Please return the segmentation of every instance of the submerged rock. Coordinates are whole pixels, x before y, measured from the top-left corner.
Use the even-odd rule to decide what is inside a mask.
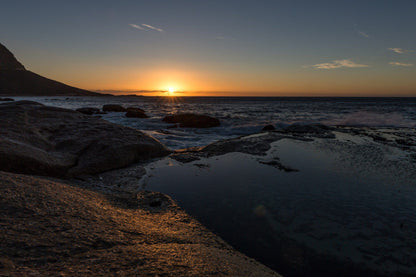
[[[126,117],[135,118],[148,118],[148,117],[142,109],[134,107],[131,107],[127,108],[127,113],[125,115]]]
[[[83,107],[85,108],[80,108],[76,109],[76,111],[84,114],[91,115],[95,114],[99,114],[101,113],[100,109],[96,108],[88,107]]]
[[[20,173],[69,177],[84,174],[92,174],[123,167],[136,162],[151,158],[167,155],[171,152],[157,140],[135,129],[114,124],[101,119],[91,117],[72,110],[46,106],[32,101],[19,101],[8,103],[0,104],[0,170]]]
[[[108,105],[103,105],[102,111],[103,109],[103,111],[114,112],[125,112],[128,110],[120,105],[110,104],[106,104]]]
[[[205,115],[193,114],[189,113],[185,113],[183,114],[179,114],[167,116],[166,115],[163,119],[164,122],[171,123],[179,123],[179,127],[196,128],[206,128],[215,127],[220,125],[220,121],[217,119],[210,116]]]

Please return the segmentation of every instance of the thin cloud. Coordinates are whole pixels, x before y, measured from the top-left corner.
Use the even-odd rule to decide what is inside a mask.
[[[414,65],[414,64],[409,63],[393,62],[388,63],[393,66],[397,66],[410,67]]]
[[[410,50],[406,50],[401,48],[388,48],[388,50],[390,50],[398,54],[406,54],[414,51]]]
[[[311,67],[313,67],[317,69],[328,69],[347,68],[360,68],[369,67],[368,65],[362,64],[358,64],[348,59],[343,59],[345,60],[335,60],[331,62],[327,63],[316,64]]]
[[[129,24],[129,26],[130,26],[137,29],[142,30],[146,30],[144,28],[138,25],[134,24]]]
[[[164,32],[164,30],[160,28],[155,27],[148,24],[140,24],[143,26],[156,31],[160,32]]]
[[[369,35],[367,33],[360,31],[358,31],[358,34],[366,38],[369,38]]]
[[[226,38],[222,36],[218,36],[214,38],[217,40],[222,40],[226,39]]]

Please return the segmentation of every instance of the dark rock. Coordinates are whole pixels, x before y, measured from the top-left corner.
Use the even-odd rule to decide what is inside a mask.
[[[282,171],[289,172],[297,172],[300,170],[287,166],[283,165],[280,161],[276,160],[270,161],[263,161],[259,160],[259,163],[271,166],[276,168]]]
[[[127,108],[127,113],[125,115],[126,117],[135,118],[148,118],[148,117],[142,109],[138,108],[130,107],[131,108]]]
[[[0,101],[14,101],[14,99],[10,98],[0,98]]]
[[[25,70],[25,68],[15,57],[7,48],[0,43],[0,70]]]
[[[172,207],[174,204],[172,200],[167,196],[159,192],[145,191],[141,191],[137,193],[137,199],[138,205],[140,208],[152,211],[166,210],[168,208]]]
[[[98,118],[87,116],[72,110],[46,106],[32,101],[19,101],[0,104],[0,170],[19,173],[68,177],[86,174],[92,174],[123,167],[133,163],[152,158],[166,155],[170,153],[168,149],[155,139],[135,129],[117,125]]]
[[[89,115],[98,114],[100,113],[100,109],[96,108],[88,107],[83,107],[85,108],[80,108],[76,109],[76,111],[81,113]]]
[[[187,113],[185,114],[179,114],[167,116],[163,119],[164,122],[171,123],[179,123],[179,127],[200,128],[206,128],[215,127],[220,125],[220,121],[217,119],[206,115],[202,115]]]
[[[111,112],[126,112],[127,110],[123,107],[121,105],[107,104],[109,105],[104,105],[102,109],[103,111],[108,112],[106,111]]]
[[[330,127],[325,125],[320,124],[300,125],[302,124],[293,124],[283,129],[282,131],[286,133],[299,134],[303,135],[308,134],[312,134],[313,136],[325,138],[335,138],[335,135],[330,131],[334,129]]]
[[[208,157],[222,155],[228,153],[234,152],[238,152],[256,155],[263,155],[271,148],[270,143],[285,138],[282,135],[274,133],[269,133],[261,136],[246,136],[235,138],[218,141],[201,148],[201,152],[207,155]]]
[[[272,125],[267,125],[261,130],[264,131],[271,131],[275,130],[275,127]]]
[[[193,161],[200,160],[200,157],[197,155],[193,153],[188,153],[184,152],[186,153],[174,153],[169,157],[179,162],[184,163],[188,163]]]
[[[66,85],[56,81],[48,79],[25,69],[25,68],[6,47],[0,44],[0,95],[42,96],[65,95],[92,96],[97,96],[102,94],[92,92]]]
[[[327,126],[320,124],[301,125],[299,124],[293,124],[283,129],[285,131],[291,132],[294,133],[310,133],[321,134],[326,133],[331,129]]]
[[[138,107],[132,106],[133,107],[129,107],[128,106],[127,111],[133,110],[131,111],[139,111],[143,113],[144,113],[146,112],[142,109]]]

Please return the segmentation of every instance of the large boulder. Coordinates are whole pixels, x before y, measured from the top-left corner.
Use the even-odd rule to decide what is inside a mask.
[[[130,107],[126,109],[128,110],[127,111],[125,115],[125,116],[131,118],[148,118],[148,117],[142,109],[134,107]]]
[[[188,113],[185,113],[181,114],[177,114],[163,117],[163,121],[169,123],[179,123],[180,128],[181,127],[196,128],[206,128],[215,127],[220,125],[220,121],[218,119],[205,115],[194,114]]]
[[[271,131],[275,130],[275,127],[272,125],[267,125],[261,129],[263,130],[261,131]]]
[[[106,104],[108,105],[103,105],[102,111],[103,110],[105,112],[126,112],[126,108],[125,108],[120,105],[110,104]]]
[[[101,109],[90,107],[82,107],[84,108],[80,108],[76,109],[76,111],[81,113],[89,115],[98,114],[103,113],[99,110]]]
[[[71,110],[47,106],[31,101],[19,101],[0,104],[0,170],[20,173],[68,177],[84,174],[92,174],[126,166],[133,163],[152,158],[167,155],[170,151],[157,140],[135,129],[118,125]]]

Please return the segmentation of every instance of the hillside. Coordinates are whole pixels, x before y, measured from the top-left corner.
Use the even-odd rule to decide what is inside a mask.
[[[60,82],[49,79],[27,70],[25,68],[6,47],[0,44],[0,95],[15,96],[99,96],[101,94],[69,86]]]

